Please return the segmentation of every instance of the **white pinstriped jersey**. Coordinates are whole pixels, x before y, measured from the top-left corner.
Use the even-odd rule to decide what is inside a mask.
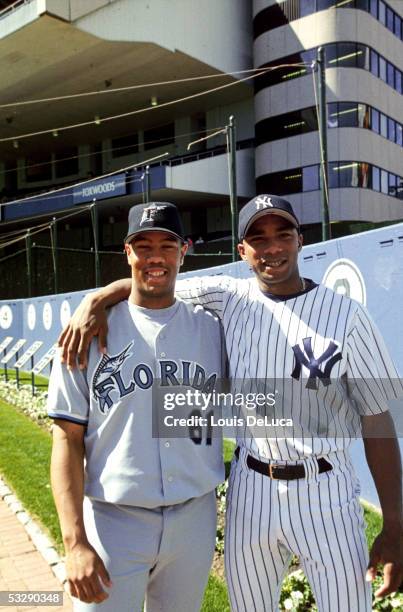
[[[360,431],[360,415],[377,414],[388,410],[387,400],[402,396],[402,388],[395,368],[380,334],[365,308],[358,303],[321,285],[312,285],[304,292],[291,296],[278,297],[261,293],[256,279],[235,279],[228,276],[191,278],[177,282],[177,293],[183,299],[201,304],[214,311],[222,319],[229,363],[230,377],[237,387],[253,380],[249,389],[277,393],[273,416],[292,418],[295,427],[292,437],[276,438],[270,426],[261,427],[253,432],[238,430],[238,444],[246,446],[253,455],[267,459],[296,461],[314,455],[324,455],[347,448]]]

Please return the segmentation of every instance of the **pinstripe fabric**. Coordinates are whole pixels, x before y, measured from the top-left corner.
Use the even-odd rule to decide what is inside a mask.
[[[368,556],[364,532],[362,511],[357,499],[358,485],[348,457],[341,452],[332,454],[335,469],[315,477],[293,481],[272,480],[249,469],[245,464],[245,450],[232,471],[228,495],[228,508],[225,550],[226,571],[231,604],[231,609],[237,612],[267,612],[277,610],[281,584],[293,553],[297,555],[313,590],[319,610],[330,612],[369,612],[371,608],[371,587],[364,579]]]
[[[235,390],[276,392],[275,417],[293,418],[295,436],[281,439],[275,437],[273,430],[260,428],[258,432],[238,431],[238,444],[247,447],[250,453],[259,458],[280,461],[296,461],[311,456],[323,456],[348,448],[361,431],[360,416],[375,414],[388,410],[387,400],[402,396],[402,386],[379,332],[365,309],[360,304],[321,285],[286,299],[269,297],[260,291],[255,279],[233,279],[226,277],[207,277],[181,281],[176,285],[181,298],[206,305],[222,318],[229,364],[229,372]],[[307,357],[304,343],[308,339],[313,359],[322,356],[334,344],[334,355],[341,358],[335,362],[328,375],[331,384],[325,386],[318,377],[313,388],[307,387],[310,370],[303,364],[297,378],[292,377],[296,363],[295,350]],[[318,366],[323,371],[330,357]]]
[[[364,579],[368,556],[361,508],[357,499],[359,486],[348,453],[348,447],[361,430],[360,419],[362,415],[378,414],[388,409],[387,400],[402,396],[402,386],[379,332],[365,309],[359,304],[320,285],[310,286],[305,292],[282,298],[264,295],[259,289],[255,279],[240,280],[223,277],[209,277],[179,282],[178,287],[181,298],[205,304],[222,318],[233,390],[276,392],[275,415],[293,418],[294,435],[280,438],[268,427],[253,431],[239,430],[237,440],[240,450],[239,462],[234,459],[228,492],[225,561],[232,611],[241,612],[277,610],[281,584],[292,554],[298,555],[314,592],[318,608],[323,612],[369,612],[371,608],[371,591]],[[273,480],[249,469],[246,464],[247,453],[263,461],[281,463],[304,463],[306,478],[293,481]],[[333,466],[333,470],[319,475],[317,461],[323,455]]]

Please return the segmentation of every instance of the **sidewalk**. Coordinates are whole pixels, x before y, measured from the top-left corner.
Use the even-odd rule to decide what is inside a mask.
[[[32,543],[23,526],[5,502],[0,497],[0,591],[63,591],[63,587],[57,579],[48,564]],[[62,611],[67,612],[72,611],[72,604],[68,594],[64,593],[63,606],[0,606],[1,610],[12,612],[28,612]]]

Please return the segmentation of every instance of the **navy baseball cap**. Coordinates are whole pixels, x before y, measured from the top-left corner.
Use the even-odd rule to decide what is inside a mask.
[[[259,218],[268,214],[280,216],[286,219],[299,231],[299,222],[294,212],[290,203],[284,199],[274,195],[266,194],[262,194],[255,197],[246,204],[241,210],[239,214],[239,219],[238,232],[239,240],[243,240],[253,222]]]
[[[185,242],[183,226],[178,210],[174,204],[166,202],[151,202],[143,204],[135,205],[129,210],[128,233],[124,241],[125,243],[130,242],[135,235],[141,232],[148,231],[164,231],[172,234],[183,242]]]

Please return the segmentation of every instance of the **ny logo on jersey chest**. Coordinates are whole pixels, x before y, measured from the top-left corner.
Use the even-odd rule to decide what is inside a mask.
[[[331,372],[336,363],[342,359],[341,352],[336,353],[338,346],[335,342],[331,341],[325,351],[319,356],[315,358],[312,347],[312,338],[303,338],[303,350],[298,344],[292,347],[295,358],[295,365],[291,376],[297,380],[301,377],[302,366],[305,366],[309,371],[309,376],[306,384],[306,388],[313,389],[318,389],[318,380],[325,386],[330,385],[330,380]],[[322,364],[324,364],[324,370],[321,369]]]

